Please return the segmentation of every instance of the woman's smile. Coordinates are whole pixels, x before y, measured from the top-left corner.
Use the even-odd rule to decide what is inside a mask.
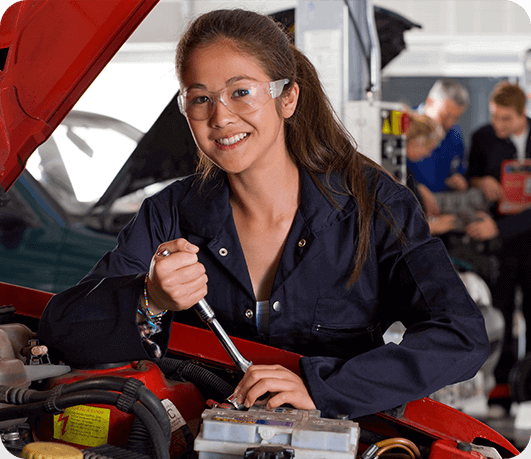
[[[240,134],[231,135],[224,137],[216,139],[214,141],[220,149],[225,150],[234,148],[239,145],[248,138],[249,134],[247,133],[238,133]]]

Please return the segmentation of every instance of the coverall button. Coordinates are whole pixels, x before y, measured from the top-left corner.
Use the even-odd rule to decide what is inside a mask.
[[[306,241],[305,239],[301,239],[298,243],[298,246],[301,248],[305,246],[306,245]]]
[[[224,257],[228,255],[228,251],[225,247],[219,249],[219,255],[223,257]]]
[[[253,311],[251,309],[247,309],[245,312],[245,317],[249,319],[251,319],[254,315]]]
[[[272,307],[273,307],[273,310],[277,312],[280,311],[281,307],[281,303],[279,301],[275,301]]]

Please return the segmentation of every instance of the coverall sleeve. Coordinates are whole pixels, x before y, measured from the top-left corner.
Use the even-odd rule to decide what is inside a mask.
[[[348,360],[317,356],[301,358],[301,370],[308,383],[311,396],[324,417],[334,417],[341,413],[353,418],[381,411],[426,396],[447,385],[472,378],[489,355],[489,343],[483,318],[454,269],[444,246],[440,240],[429,235],[429,229],[409,191],[398,192],[384,202],[387,208],[392,209],[395,231],[382,218],[376,224],[372,242],[375,246],[376,257],[368,257],[366,263],[376,263],[379,279],[379,304],[381,323],[386,324],[399,320],[408,328],[401,343],[382,345]],[[396,229],[401,229],[404,241],[400,241]]]
[[[144,278],[149,266],[151,258],[160,243],[166,240],[170,223],[167,218],[161,218],[156,208],[150,201],[146,200],[136,216],[119,235],[117,248],[106,254],[79,284],[54,296],[47,305],[39,322],[38,336],[40,340],[50,348],[53,356],[69,364],[98,364],[130,361],[149,358],[142,345],[136,320],[136,313],[143,290]],[[163,331],[153,337],[163,351],[167,348],[169,337],[169,329],[174,314],[168,312],[163,319]]]

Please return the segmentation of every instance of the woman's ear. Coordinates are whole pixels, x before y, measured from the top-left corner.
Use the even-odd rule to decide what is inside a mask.
[[[283,96],[281,100],[281,112],[282,116],[286,119],[292,116],[296,108],[298,100],[299,92],[299,85],[295,82],[287,95]]]

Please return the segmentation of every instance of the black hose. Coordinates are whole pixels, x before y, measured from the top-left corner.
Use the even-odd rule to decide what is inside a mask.
[[[128,378],[112,376],[99,376],[101,377],[88,378],[72,383],[64,387],[63,394],[68,394],[73,392],[99,389],[102,390],[110,390],[119,392],[123,392],[123,387]],[[144,384],[137,389],[137,398],[155,417],[159,423],[169,444],[171,441],[171,424],[167,413],[157,396],[148,388]]]
[[[234,392],[234,387],[212,372],[200,366],[195,364],[191,361],[186,361],[164,357],[157,363],[167,378],[174,380],[185,380],[193,383],[197,385],[201,385],[207,388],[215,391],[225,399]]]
[[[120,394],[116,393],[96,390],[65,395],[60,395],[53,400],[53,407],[58,411],[73,406],[88,404],[94,404],[117,405]],[[131,412],[141,420],[151,436],[157,459],[170,459],[169,450],[165,437],[158,422],[150,411],[138,401],[132,405]],[[19,406],[11,406],[5,407],[0,410],[0,421],[25,417],[45,411],[49,411],[50,405],[50,401],[41,401]]]
[[[141,421],[137,417],[133,422],[131,426],[127,442],[127,449],[143,455],[151,456],[153,449],[151,439],[147,430]]]
[[[113,376],[96,376],[73,382],[62,386],[59,390],[59,394],[64,395],[85,391],[96,390],[108,390],[118,392],[123,392],[124,386],[128,378]],[[171,440],[171,424],[166,411],[160,402],[158,397],[142,383],[137,389],[137,399],[152,413],[159,424],[166,438],[169,446]],[[12,388],[2,391],[5,395],[2,397],[6,403],[20,404],[36,402],[46,400],[58,392],[58,386],[52,390],[42,391],[35,391],[27,389]]]

